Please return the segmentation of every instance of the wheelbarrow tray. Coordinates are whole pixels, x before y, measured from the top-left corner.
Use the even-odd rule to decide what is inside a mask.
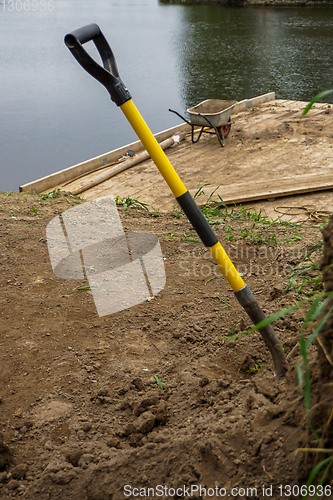
[[[197,126],[201,126],[203,127],[208,126],[208,122],[205,118],[206,116],[213,126],[217,127],[226,126],[230,118],[232,113],[235,106],[238,101],[229,101],[213,99],[208,99],[187,110],[190,116],[190,121],[192,125]]]

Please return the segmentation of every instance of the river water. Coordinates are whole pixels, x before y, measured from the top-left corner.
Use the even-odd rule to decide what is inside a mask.
[[[96,0],[90,3],[83,0],[24,0],[6,0],[0,6],[0,77],[1,99],[0,127],[0,191],[17,191],[20,185],[132,142],[136,137],[121,111],[110,100],[107,91],[80,67],[64,44],[63,39],[66,33],[91,22],[98,23],[114,52],[121,77],[133,96],[133,100],[154,133],[180,123],[180,119],[167,110],[171,108],[181,112],[207,98],[239,100],[275,90],[277,98],[308,100],[322,90],[330,89],[333,84],[333,9],[291,8],[232,8],[215,5],[185,5],[165,4],[155,0]],[[84,45],[91,54],[96,54],[93,43]]]

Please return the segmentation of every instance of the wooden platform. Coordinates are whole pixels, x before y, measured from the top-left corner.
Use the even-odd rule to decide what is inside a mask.
[[[225,146],[221,148],[215,135],[203,134],[198,143],[192,144],[189,134],[179,145],[172,146],[166,153],[186,187],[194,194],[200,186],[204,186],[205,196],[200,196],[200,203],[204,202],[213,190],[222,197],[225,203],[242,203],[325,190],[331,203],[324,202],[327,209],[333,211],[333,164],[333,110],[330,105],[317,103],[306,117],[301,118],[301,113],[305,106],[306,102],[275,100],[250,107],[249,101],[243,101],[242,105],[232,117],[233,125]],[[157,209],[168,210],[176,203],[173,196],[159,172],[151,160],[147,160],[80,194],[86,201],[106,194],[135,197]],[[90,177],[86,176],[63,187],[64,181],[47,187],[42,191],[49,191],[55,188],[74,190]],[[133,145],[128,145],[114,153],[114,157],[107,156],[108,162],[123,155],[127,149],[134,149]],[[187,124],[165,132],[161,140],[180,130],[184,131],[188,130]],[[20,188],[22,190],[42,189],[40,180]],[[100,155],[99,166],[105,156]],[[140,150],[138,142],[135,147]]]

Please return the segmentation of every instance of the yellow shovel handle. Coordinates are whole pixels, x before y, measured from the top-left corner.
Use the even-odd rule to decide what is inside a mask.
[[[119,106],[123,112],[147,151],[154,162],[188,217],[193,224],[199,236],[207,246],[213,258],[235,293],[245,287],[245,284],[241,277],[204,217],[184,185],[168,159],[131,99]],[[196,219],[201,218],[201,224],[196,229]],[[186,202],[187,210],[185,209],[183,200]]]

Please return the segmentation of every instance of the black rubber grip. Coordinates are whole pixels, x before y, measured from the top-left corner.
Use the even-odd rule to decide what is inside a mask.
[[[82,44],[83,44],[92,40],[96,37],[100,35],[101,31],[98,25],[93,23],[80,28],[70,33],[65,36],[65,43],[69,49],[75,46],[77,40]]]
[[[74,31],[66,35],[64,40],[66,45],[80,65],[92,76],[105,86],[114,102],[119,106],[131,99],[131,95],[119,76],[116,62],[112,51],[102,32],[97,24],[90,24]],[[86,51],[81,45],[92,40],[99,53],[103,63],[104,68],[96,62]]]
[[[177,198],[176,199],[199,236],[205,247],[210,248],[218,242],[218,239],[211,227],[191,195],[187,190],[185,193]]]

